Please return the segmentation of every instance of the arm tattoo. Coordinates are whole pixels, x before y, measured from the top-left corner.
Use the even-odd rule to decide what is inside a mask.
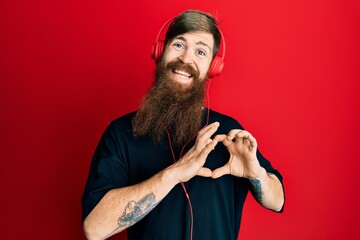
[[[125,229],[126,228],[136,223],[142,219],[144,217],[154,208],[155,208],[158,203],[155,199],[155,195],[153,193],[149,193],[138,202],[137,202],[133,200],[129,202],[128,202],[123,213],[121,217],[119,217],[117,223],[118,223],[118,227],[112,231],[109,235],[104,238],[109,238],[112,234],[121,228]]]
[[[256,199],[261,203],[262,203],[263,199],[263,193],[261,187],[261,181],[257,179],[249,179],[250,182],[255,192]]]
[[[128,202],[122,215],[118,220],[118,223],[119,227],[126,227],[130,226],[139,221],[153,209],[157,204],[156,199],[155,201],[155,196],[152,192],[144,197],[138,202],[132,200],[132,201]]]

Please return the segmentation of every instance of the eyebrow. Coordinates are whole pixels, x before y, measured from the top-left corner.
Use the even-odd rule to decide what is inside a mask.
[[[196,45],[201,45],[207,47],[210,51],[211,53],[212,51],[212,49],[209,45],[202,41],[198,41],[200,42],[196,42]],[[187,41],[184,37],[180,36],[179,37],[175,37],[174,40],[176,39],[179,40],[183,40],[181,41],[187,42]]]

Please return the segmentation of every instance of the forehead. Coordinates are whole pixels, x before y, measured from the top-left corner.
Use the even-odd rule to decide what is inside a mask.
[[[207,32],[199,31],[195,31],[197,32],[189,32],[182,34],[176,36],[172,41],[176,40],[180,40],[184,41],[189,44],[202,45],[209,48],[212,52],[214,44],[214,38],[212,34]]]

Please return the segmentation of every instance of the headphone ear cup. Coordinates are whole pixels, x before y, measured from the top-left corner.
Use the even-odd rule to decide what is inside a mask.
[[[160,59],[164,49],[164,41],[160,40],[158,40],[152,47],[152,51],[151,55],[152,59],[156,62]]]
[[[213,59],[211,63],[208,76],[210,77],[208,78],[212,78],[220,74],[224,66],[224,63],[222,57],[216,55]]]

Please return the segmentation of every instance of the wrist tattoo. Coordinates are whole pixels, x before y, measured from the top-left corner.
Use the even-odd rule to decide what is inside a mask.
[[[250,182],[255,192],[256,198],[261,204],[263,200],[263,193],[261,187],[261,181],[257,179],[249,179]]]

